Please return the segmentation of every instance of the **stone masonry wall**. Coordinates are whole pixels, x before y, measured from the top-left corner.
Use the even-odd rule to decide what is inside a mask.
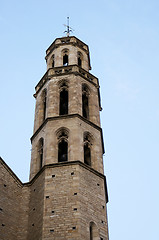
[[[52,164],[44,167],[30,182],[23,184],[20,181],[4,162],[0,159],[0,213],[0,239],[3,240],[57,240],[89,240],[89,226],[90,222],[94,222],[96,224],[98,231],[98,236],[106,240],[107,240],[107,226],[106,203],[104,183],[104,176],[86,165],[78,161],[72,162]]]
[[[23,189],[23,185],[21,182],[9,168],[4,162],[1,158],[0,160],[0,239],[3,240],[26,240],[27,224],[27,212],[25,211],[27,207],[28,201],[28,196],[27,192],[28,188],[25,192],[21,189]],[[22,194],[23,191],[23,196]],[[25,205],[26,207],[23,206]]]
[[[28,183],[30,190],[29,213],[28,211],[28,233],[27,240],[39,240],[43,239],[42,237],[43,219],[43,213],[44,195],[44,183],[45,181],[44,176],[44,172],[42,171],[32,182]]]
[[[107,240],[107,227],[106,204],[104,182],[104,177],[101,175],[96,173],[84,164],[80,164],[78,161],[74,163],[64,163],[56,165],[52,165],[45,169],[45,183],[44,206],[44,213],[43,217],[44,221],[43,228],[43,240],[50,240],[54,239],[59,240],[88,240],[90,235],[89,230],[89,225],[92,220],[97,225],[98,231],[98,236],[104,239],[102,240]]]

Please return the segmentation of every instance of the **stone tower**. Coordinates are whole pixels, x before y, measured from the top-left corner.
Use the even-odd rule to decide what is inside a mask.
[[[108,230],[106,204],[108,202],[106,180],[103,170],[103,157],[104,149],[102,133],[99,111],[101,110],[98,78],[89,73],[91,66],[88,46],[77,38],[73,36],[69,37],[57,38],[46,51],[46,55],[47,71],[36,86],[34,96],[36,100],[34,127],[33,137],[31,137],[32,147],[32,152],[30,170],[30,179],[28,183],[22,183],[5,163],[1,158],[0,161],[1,165],[0,172],[0,176],[3,183],[2,186],[3,199],[0,203],[2,227],[2,239],[23,240],[108,240]],[[16,207],[16,211],[11,215],[13,203]],[[7,223],[9,214],[11,216],[8,225]]]
[[[62,38],[57,38],[46,51],[47,72],[35,87],[36,106],[35,111],[34,133],[31,139],[32,145],[32,154],[30,172],[30,180],[37,175],[43,175],[43,182],[39,186],[41,193],[44,197],[40,197],[43,214],[39,220],[42,224],[42,239],[94,239],[99,239],[104,240],[108,239],[106,206],[107,200],[107,195],[105,177],[103,174],[103,161],[102,156],[104,151],[99,112],[101,108],[100,104],[99,85],[98,79],[88,72],[91,69],[90,62],[89,50],[87,45],[75,37],[64,37]],[[33,219],[34,212],[30,217]]]

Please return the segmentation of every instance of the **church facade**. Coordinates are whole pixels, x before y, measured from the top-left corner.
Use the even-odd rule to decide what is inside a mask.
[[[101,109],[100,101],[99,82],[97,78],[88,71],[91,69],[89,50],[88,46],[77,38],[73,36],[69,37],[57,38],[46,51],[46,55],[47,71],[35,87],[35,92],[34,96],[36,100],[34,126],[33,136],[31,137],[32,149],[30,169],[30,178],[28,183],[22,183],[14,173],[0,157],[0,240],[50,240],[54,239],[59,240],[108,240],[108,233],[107,210],[106,205],[108,201],[106,179],[103,168],[103,161],[104,145],[99,112]]]

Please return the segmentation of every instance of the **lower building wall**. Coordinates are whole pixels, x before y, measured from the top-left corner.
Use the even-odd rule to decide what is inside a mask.
[[[45,170],[45,179],[44,202],[44,213],[43,236],[42,240],[49,240],[53,239],[60,240],[86,240],[90,239],[90,224],[93,223],[97,230],[96,231],[97,238],[92,239],[98,239],[108,240],[108,233],[107,220],[106,207],[105,186],[104,182],[105,180],[103,175],[96,172],[82,163],[77,162],[71,163],[72,162],[66,164],[50,165],[50,167]]]
[[[30,192],[29,208],[28,215],[28,231],[27,240],[41,240],[42,238],[43,219],[44,197],[44,186],[45,178],[44,180],[45,172],[43,171],[31,182],[27,184],[29,184]]]
[[[0,157],[0,239],[3,240],[65,240],[86,240],[90,239],[90,225],[94,235],[93,240],[101,239],[108,240],[105,190],[104,183],[105,180],[103,175],[95,171],[83,163],[78,161],[55,164],[44,166],[41,170],[30,182],[23,184],[12,171],[4,162]]]
[[[27,212],[24,211],[25,205],[27,209],[28,201],[28,188],[24,193],[23,189],[23,185],[21,182],[4,162],[0,157],[0,239],[3,240],[26,240],[27,224]]]

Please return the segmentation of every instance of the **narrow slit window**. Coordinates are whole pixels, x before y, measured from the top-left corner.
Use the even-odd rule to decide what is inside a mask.
[[[93,240],[92,227],[91,225],[90,228],[90,240]]]
[[[64,162],[68,160],[68,144],[65,139],[61,139],[63,140],[58,144],[58,162]]]
[[[93,138],[92,137],[90,134],[91,133],[85,132],[84,135],[84,163],[88,165],[89,166],[91,166],[91,155],[92,141]]]
[[[66,53],[63,57],[63,66],[68,66],[68,55]]]
[[[93,222],[91,222],[89,227],[90,235],[90,240],[94,240],[99,239],[99,236],[98,229],[95,223]]]
[[[43,152],[44,142],[42,137],[39,141],[39,150],[38,148],[39,156],[39,161],[40,165],[39,163],[40,166],[40,170],[42,168],[43,164]]]
[[[88,120],[89,118],[89,99],[88,94],[89,96],[88,90],[86,86],[83,86],[82,93],[82,113],[83,117],[87,118]]]
[[[52,68],[54,68],[55,63],[54,56],[53,54],[52,59]]]
[[[90,166],[91,166],[91,151],[89,146],[87,145],[89,144],[85,144],[84,147],[84,163],[85,163]]]
[[[82,64],[82,61],[80,55],[78,58],[78,64],[81,68]]]
[[[58,162],[64,162],[68,161],[68,130],[64,128],[63,128],[59,130],[58,130],[57,134],[58,144]]]
[[[82,58],[82,53],[80,52],[78,52],[77,59],[78,66],[82,67],[82,60],[83,56]]]
[[[47,97],[47,93],[46,88],[43,92],[43,122],[46,118],[46,111]]]
[[[68,90],[65,88],[64,87],[60,93],[60,115],[63,115],[68,114]]]

